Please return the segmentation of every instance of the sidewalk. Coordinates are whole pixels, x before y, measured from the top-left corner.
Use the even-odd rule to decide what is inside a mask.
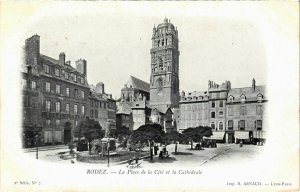
[[[66,145],[51,145],[53,146],[48,146],[38,147],[38,150],[41,151],[57,150],[58,149],[68,149],[69,151],[69,147]],[[34,148],[26,148],[22,149],[24,153],[27,153],[36,151],[36,147],[32,147]]]

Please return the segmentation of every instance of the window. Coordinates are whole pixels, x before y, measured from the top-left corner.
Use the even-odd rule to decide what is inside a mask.
[[[95,107],[98,107],[98,101],[95,101]]]
[[[93,100],[90,100],[90,105],[92,108],[94,103]]]
[[[84,115],[85,115],[85,106],[81,106],[81,114]]]
[[[219,101],[219,107],[223,107],[223,101]]]
[[[50,119],[46,119],[46,125],[49,126],[50,126],[51,122],[51,120]]]
[[[228,130],[233,130],[233,120],[229,120],[228,123]]]
[[[228,107],[228,114],[229,116],[233,116],[233,107],[229,106],[231,107]]]
[[[211,129],[215,129],[216,127],[215,126],[215,122],[211,122]]]
[[[260,102],[262,102],[262,95],[260,93],[257,97],[257,101]]]
[[[65,79],[68,80],[69,80],[69,74],[66,70],[65,75]]]
[[[50,82],[46,82],[46,92],[50,92],[50,88],[51,86]]]
[[[50,66],[45,64],[44,66],[44,70],[46,74],[49,74],[50,72]]]
[[[77,115],[78,113],[78,106],[76,105],[74,105],[74,114]]]
[[[46,101],[46,111],[49,112],[50,112],[51,108],[51,101],[47,100]]]
[[[94,111],[92,110],[90,110],[90,115],[92,119],[94,115]]]
[[[240,106],[240,115],[246,115],[246,107],[244,106]]]
[[[241,102],[244,103],[245,103],[246,98],[245,95],[242,95],[241,98]]]
[[[211,106],[213,108],[215,108],[215,101],[212,101]]]
[[[256,115],[262,115],[262,106],[261,105],[257,105],[256,108]]]
[[[60,69],[56,68],[55,69],[55,76],[59,77],[60,75]]]
[[[31,84],[31,88],[32,90],[36,90],[36,81],[32,81]]]
[[[95,110],[95,118],[98,118],[98,110]]]
[[[262,130],[262,120],[256,120],[255,123],[255,128],[258,130]]]
[[[75,73],[73,77],[74,78],[74,82],[77,82],[77,75]]]
[[[56,94],[60,94],[61,90],[60,92],[61,89],[61,86],[57,84],[56,87]]]
[[[74,97],[77,98],[78,98],[78,89],[74,89]]]
[[[58,118],[56,121],[56,127],[59,127],[60,125],[60,120]]]
[[[78,82],[81,82],[81,76],[78,76],[77,78]]]
[[[70,88],[68,87],[66,87],[66,96],[68,96],[69,98],[70,94]]]
[[[230,96],[228,99],[229,102],[232,103],[233,103],[234,98],[232,97],[234,96]]]
[[[224,112],[223,111],[219,111],[219,116],[223,116],[224,114]]]
[[[66,103],[66,113],[69,114],[70,110],[70,104],[68,103]]]
[[[219,122],[219,130],[223,130],[223,122]]]
[[[100,101],[99,103],[99,107],[102,108],[102,102]]]
[[[56,112],[59,113],[61,108],[61,103],[60,102],[56,102]]]
[[[75,121],[75,126],[79,125],[78,124],[78,121],[76,119]]]
[[[215,112],[211,112],[211,118],[215,118]]]
[[[27,88],[27,80],[26,79],[22,79],[21,86],[22,84],[22,88],[25,88],[23,89]]]
[[[82,77],[81,79],[81,83],[84,84],[84,78]]]
[[[85,95],[84,91],[81,91],[81,98],[84,99]]]
[[[245,130],[245,120],[241,120],[238,122],[238,126],[239,130]]]

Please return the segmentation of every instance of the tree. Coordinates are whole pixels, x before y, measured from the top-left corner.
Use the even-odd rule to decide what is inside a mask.
[[[182,134],[176,131],[174,131],[166,133],[165,139],[167,143],[168,142],[169,143],[174,142],[174,143],[181,140],[182,136]]]
[[[182,132],[183,134],[186,138],[187,139],[191,141],[191,148],[192,150],[193,141],[195,142],[199,142],[203,139],[204,135],[206,137],[208,137],[212,135],[212,132],[211,127],[203,126],[199,126],[194,128],[191,127],[187,129]]]
[[[90,142],[93,139],[99,137],[97,138],[102,138],[103,136],[102,128],[98,122],[92,119],[87,118],[86,120],[80,122],[76,128],[75,126],[74,132],[74,136],[79,138],[84,137]]]
[[[147,124],[141,126],[136,130],[134,130],[130,138],[131,147],[135,148],[144,146],[149,143],[148,142],[153,140],[155,142],[162,142],[164,141],[165,133],[163,130],[162,126],[158,124]]]
[[[128,127],[124,126],[120,127],[116,127],[118,128],[115,130],[115,135],[118,139],[120,143],[119,147],[127,148],[125,147],[127,147],[127,143],[128,139],[131,134],[131,132]]]
[[[120,138],[128,136],[132,133],[131,132],[128,127],[124,126],[120,127],[119,127],[116,129],[114,134],[120,139]]]

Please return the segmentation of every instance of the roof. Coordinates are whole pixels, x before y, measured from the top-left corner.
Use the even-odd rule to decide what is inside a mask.
[[[150,88],[150,84],[135,77],[131,76],[130,76],[129,80],[127,82],[127,87],[131,87],[137,89],[147,92],[149,92]]]
[[[124,102],[120,103],[117,109],[116,115],[117,114],[127,114],[127,115],[131,114],[132,111],[130,105],[128,103]]]
[[[195,91],[193,92],[188,93],[183,97],[181,97],[180,102],[191,102],[196,101],[207,100],[208,98],[208,92],[206,91]]]
[[[228,93],[228,97],[233,96],[235,101],[240,101],[240,99],[241,95],[245,95],[247,101],[251,101],[251,100],[255,101],[257,100],[257,96],[260,94],[262,95],[264,100],[266,100],[266,86],[264,85],[260,86],[256,86],[254,90],[252,87],[248,87],[238,88],[230,89]]]
[[[59,62],[59,61],[55,59],[45,55],[41,54],[40,55],[41,59],[45,60],[55,65],[59,65],[60,67]],[[80,73],[80,72],[70,65],[66,64],[64,64],[63,67],[65,69],[69,69],[69,71],[71,71],[75,72],[75,71],[79,73]]]

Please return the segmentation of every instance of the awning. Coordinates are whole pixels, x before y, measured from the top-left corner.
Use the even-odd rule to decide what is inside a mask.
[[[266,131],[253,131],[253,138],[261,139],[265,139],[266,137]]]
[[[249,132],[247,131],[235,131],[235,135],[234,135],[236,139],[249,139]]]
[[[209,137],[203,137],[206,139],[219,140],[223,140],[224,138],[225,132],[223,131],[221,132],[213,132],[213,135]]]

